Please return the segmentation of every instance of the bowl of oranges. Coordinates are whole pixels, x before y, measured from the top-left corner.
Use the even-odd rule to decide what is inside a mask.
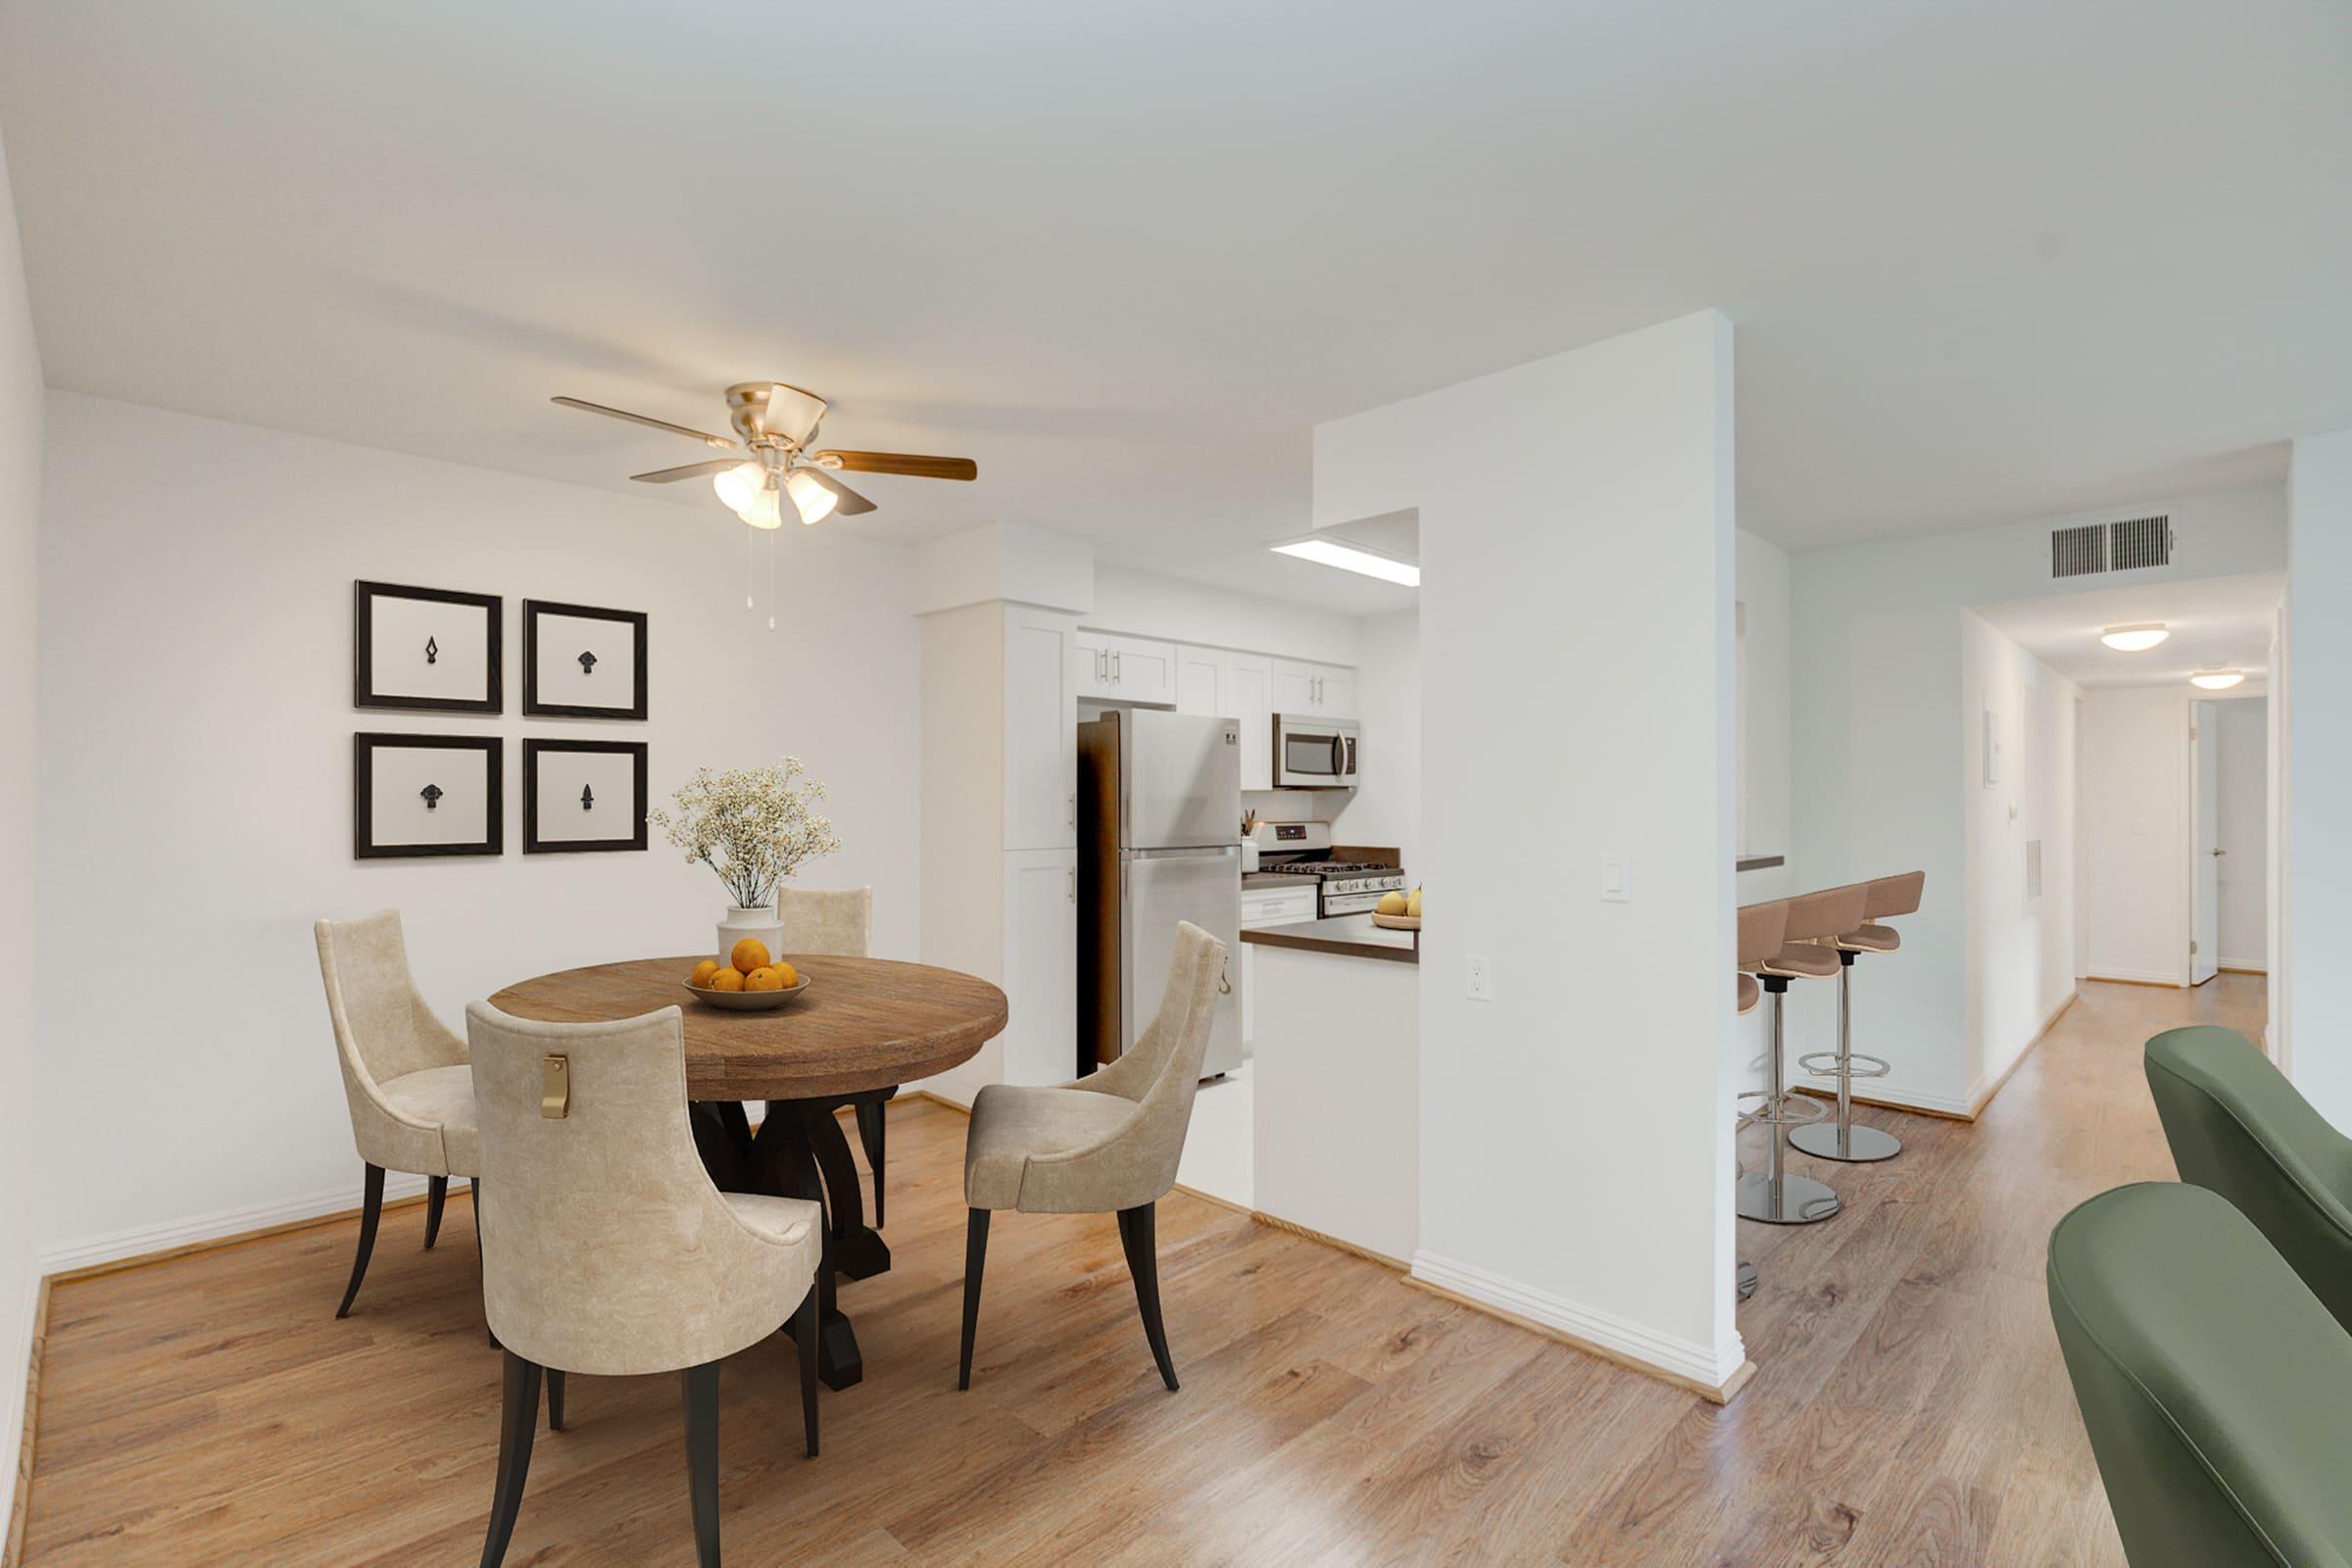
[[[789,962],[770,956],[761,941],[747,938],[735,944],[725,962],[708,958],[699,963],[684,984],[697,999],[712,1006],[732,1010],[762,1010],[782,1006],[807,990],[809,981]]]

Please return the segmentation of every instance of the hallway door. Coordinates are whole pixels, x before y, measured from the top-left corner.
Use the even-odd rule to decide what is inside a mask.
[[[2193,907],[2190,984],[2200,986],[2218,973],[2220,890],[2219,865],[2224,849],[2220,842],[2219,763],[2221,741],[2214,702],[2190,704],[2190,727]]]

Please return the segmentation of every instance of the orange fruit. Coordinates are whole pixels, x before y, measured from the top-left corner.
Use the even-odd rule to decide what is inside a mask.
[[[783,989],[783,983],[773,967],[763,966],[754,970],[744,978],[742,988],[746,992],[769,992]]]
[[[719,968],[711,975],[707,989],[722,992],[739,992],[746,988],[744,976],[732,968]]]
[[[796,988],[801,981],[796,968],[788,962],[779,958],[769,966],[777,981],[778,989],[790,990]]]
[[[734,945],[730,956],[730,963],[739,974],[748,975],[754,970],[768,965],[770,956],[763,943],[757,939],[745,938]]]
[[[716,959],[705,959],[696,966],[690,978],[689,984],[698,988],[709,988],[711,978],[720,967]]]

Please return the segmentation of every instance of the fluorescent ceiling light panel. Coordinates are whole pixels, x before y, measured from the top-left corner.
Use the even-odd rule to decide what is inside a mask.
[[[1311,537],[1268,547],[1273,551],[1320,564],[1365,575],[1408,587],[1419,587],[1420,575],[1417,565],[1329,539]]]
[[[2156,647],[2169,637],[2169,628],[2162,623],[2141,624],[2107,627],[2102,633],[2101,640],[2107,647],[2125,652],[2142,652]]]

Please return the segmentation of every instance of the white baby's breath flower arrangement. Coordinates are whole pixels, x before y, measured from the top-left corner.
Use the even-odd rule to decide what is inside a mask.
[[[842,847],[829,818],[810,810],[810,804],[826,798],[824,783],[804,777],[805,767],[799,758],[787,756],[778,764],[717,772],[704,766],[674,794],[675,812],[655,808],[647,816],[691,862],[709,866],[721,878],[739,909],[772,907],[777,885],[804,861],[838,852]]]

